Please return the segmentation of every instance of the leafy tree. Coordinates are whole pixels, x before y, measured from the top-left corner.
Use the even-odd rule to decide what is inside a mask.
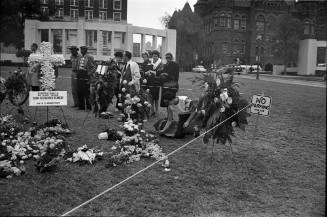
[[[272,26],[274,30],[273,40],[273,44],[272,46],[275,54],[283,58],[284,68],[284,72],[286,75],[286,69],[289,62],[296,62],[297,58],[299,41],[303,33],[303,25],[300,20],[289,15],[282,15],[277,18],[276,23]]]
[[[165,15],[160,18],[161,24],[166,28],[168,28],[168,24],[172,16],[166,12]]]
[[[193,12],[189,4],[190,3],[186,3],[181,11],[175,11],[168,21],[167,26],[170,29],[176,29],[177,35],[177,41],[176,58],[179,63],[182,70],[189,70],[194,64],[194,57],[196,53],[200,53],[201,46],[200,42],[203,34],[201,30],[202,22],[200,18]]]
[[[0,29],[0,41],[7,45],[12,44],[19,48],[23,47],[24,43],[24,24],[26,18],[35,18],[39,17],[40,13],[40,9],[39,0],[0,0],[1,4],[0,9],[0,20],[1,24]]]

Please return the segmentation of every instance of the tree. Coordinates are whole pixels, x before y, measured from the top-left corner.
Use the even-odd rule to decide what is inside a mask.
[[[192,10],[189,4],[190,3],[186,3],[181,11],[175,11],[168,21],[167,26],[170,29],[176,29],[177,35],[177,41],[176,58],[179,63],[182,70],[189,70],[192,66],[194,64],[194,60],[195,54],[198,54],[201,48],[201,43],[200,43],[203,34],[201,30],[202,24],[201,20]]]
[[[1,24],[0,29],[0,41],[7,45],[12,44],[19,48],[23,47],[24,43],[24,24],[26,18],[38,18],[40,15],[40,7],[39,0],[1,0],[0,14],[1,12],[0,19]]]
[[[274,30],[273,40],[273,44],[272,46],[275,54],[283,58],[284,68],[284,72],[286,75],[286,69],[289,62],[296,62],[297,58],[299,41],[303,33],[303,25],[300,20],[289,15],[282,15],[277,18],[276,23],[272,26]]]
[[[166,12],[165,15],[160,18],[161,24],[164,26],[162,27],[168,28],[168,24],[172,16]]]

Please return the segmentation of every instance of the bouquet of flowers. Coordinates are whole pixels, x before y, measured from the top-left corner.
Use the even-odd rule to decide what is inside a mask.
[[[37,127],[38,130],[32,129],[26,131],[18,124],[15,121],[11,116],[7,115],[0,118],[0,124],[1,132],[0,136],[1,140],[0,153],[0,176],[10,178],[14,175],[22,175],[25,171],[25,167],[23,166],[28,159],[34,159],[37,161],[35,165],[40,172],[50,171],[52,169],[56,167],[58,161],[63,155],[66,144],[63,137],[58,136],[58,134],[48,131],[46,126],[50,126],[48,122],[41,127]]]
[[[225,122],[206,134],[204,138],[204,143],[208,143],[209,139],[212,139],[218,143],[220,142],[224,144],[228,141],[231,142],[231,138],[234,134],[234,127],[238,127],[244,130],[246,125],[248,124],[247,119],[250,115],[246,109],[241,110],[249,105],[248,101],[241,97],[237,88],[239,84],[233,81],[233,71],[229,68],[223,68],[215,77],[209,74],[204,74],[202,78],[196,78],[197,81],[201,81],[205,91],[200,100],[201,108],[198,112],[201,112],[204,117],[202,123],[202,127],[208,130],[225,121]],[[239,113],[235,115],[238,111]],[[228,121],[224,120],[229,119]]]
[[[145,90],[141,89],[138,94],[133,95],[129,93],[124,92],[119,95],[119,97],[121,101],[118,105],[123,111],[125,120],[133,120],[133,122],[143,123],[145,119],[146,120],[149,119],[149,115],[152,104],[151,106],[150,102],[151,98],[149,93]],[[123,91],[124,87],[122,90]]]
[[[68,155],[67,156],[67,161],[75,163],[76,162],[93,164],[97,159],[102,159],[103,153],[102,151],[92,149],[87,147],[87,145],[85,145],[83,146],[78,148],[77,151]]]
[[[107,161],[107,166],[111,167],[112,166],[117,166],[126,163],[130,163],[135,161],[139,161],[142,157],[147,158],[162,159],[165,155],[162,150],[158,143],[159,143],[158,139],[154,135],[147,133],[141,129],[140,124],[135,124],[132,120],[128,120],[130,121],[125,122],[123,126],[124,131],[121,139],[116,141],[114,146],[112,147],[112,151],[109,156],[108,163]]]

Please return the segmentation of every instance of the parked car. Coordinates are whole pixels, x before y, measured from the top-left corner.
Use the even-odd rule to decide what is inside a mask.
[[[197,66],[196,66],[193,68],[192,69],[193,72],[199,72],[197,73],[207,72],[207,70],[203,67],[205,66],[199,65]]]
[[[316,68],[315,73],[317,76],[323,76],[325,81],[327,78],[327,63],[321,63],[319,64],[318,64]]]

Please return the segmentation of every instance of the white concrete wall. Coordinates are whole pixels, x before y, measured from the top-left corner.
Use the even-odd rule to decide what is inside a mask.
[[[56,29],[62,29],[64,33],[63,36],[65,36],[65,30],[72,29],[77,29],[77,42],[76,46],[80,47],[81,46],[85,45],[85,30],[93,30],[97,31],[97,47],[96,45],[97,52],[94,56],[96,60],[107,60],[109,56],[104,56],[102,50],[103,49],[102,42],[102,31],[111,31],[113,36],[115,32],[122,32],[126,33],[125,38],[125,42],[124,44],[116,42],[112,36],[111,45],[111,51],[110,55],[112,58],[114,53],[114,49],[118,49],[125,50],[132,52],[133,50],[133,34],[150,35],[155,36],[154,38],[162,37],[163,39],[162,45],[163,49],[163,54],[170,52],[175,56],[176,54],[176,31],[168,29],[155,29],[142,27],[138,26],[134,26],[130,24],[124,23],[114,23],[92,22],[87,22],[86,23],[84,19],[80,19],[76,22],[43,22],[36,20],[25,20],[25,49],[30,49],[31,43],[41,43],[40,31],[38,30],[45,29],[49,29],[49,41],[52,43],[53,35],[51,30]],[[63,52],[65,59],[69,59],[71,54]],[[142,58],[137,57],[133,60],[140,62],[142,62]],[[66,50],[65,45],[65,37],[63,37],[63,50]],[[142,44],[140,48],[144,47]],[[154,43],[157,44],[156,40]]]
[[[1,54],[0,59],[1,61],[10,60],[15,63],[23,63],[24,61],[23,57],[17,57],[16,54],[1,53],[0,56]]]

